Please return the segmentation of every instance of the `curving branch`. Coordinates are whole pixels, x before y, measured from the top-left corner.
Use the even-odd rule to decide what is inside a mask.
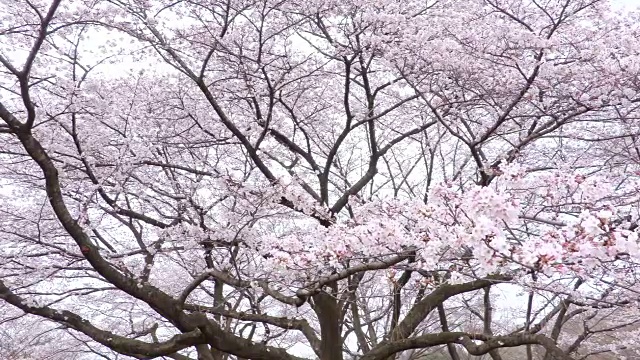
[[[255,314],[244,312],[233,311],[212,307],[189,304],[185,304],[184,309],[189,311],[200,312],[204,312],[244,321],[253,322],[257,322],[272,325],[284,329],[291,329],[300,331],[309,342],[314,351],[319,355],[320,340],[317,336],[315,331],[311,327],[307,320],[303,319],[295,319],[284,317],[279,317],[262,314]]]
[[[299,297],[305,297],[313,295],[319,292],[321,288],[328,284],[347,278],[352,275],[367,271],[385,269],[411,258],[416,255],[412,252],[408,254],[396,256],[387,260],[382,260],[358,265],[350,267],[340,272],[323,277],[312,283],[303,289],[297,291],[296,294]]]
[[[39,306],[29,305],[27,301],[15,294],[0,280],[0,298],[27,313],[47,318],[56,322],[83,333],[95,341],[121,354],[133,356],[144,356],[150,358],[171,355],[183,349],[202,343],[206,343],[206,340],[201,332],[197,329],[187,333],[177,335],[166,341],[155,343],[148,343],[138,340],[125,337],[97,328],[88,321],[75,313],[68,311],[59,311],[46,306]]]
[[[515,347],[529,344],[542,346],[558,360],[572,360],[572,358],[566,354],[557,346],[553,340],[543,335],[537,334],[524,334],[501,336],[490,336],[483,334],[474,334],[462,332],[444,332],[436,334],[428,334],[417,337],[398,340],[390,342],[375,348],[360,358],[360,360],[381,360],[399,352],[412,349],[424,348],[442,345],[453,344],[457,344],[461,345],[472,355],[478,356],[483,355],[500,348]],[[478,340],[483,343],[477,344]]]
[[[506,275],[494,275],[484,278],[461,284],[443,284],[415,304],[409,311],[404,318],[393,331],[391,335],[391,340],[397,340],[406,338],[412,334],[422,321],[426,318],[429,313],[446,300],[456,295],[476,290],[502,282],[510,280],[512,276]],[[384,346],[383,342],[380,346]]]

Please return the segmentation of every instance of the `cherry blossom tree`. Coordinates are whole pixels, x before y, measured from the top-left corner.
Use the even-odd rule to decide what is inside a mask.
[[[223,0],[18,0],[0,4],[0,187],[0,298],[9,309],[2,320],[8,339],[43,339],[32,346],[81,359],[166,358],[183,360],[264,359],[366,360],[491,357],[555,360],[637,356],[638,300],[640,153],[639,147],[640,23],[636,13],[618,14],[606,0],[365,0]],[[24,333],[9,329],[28,323]]]

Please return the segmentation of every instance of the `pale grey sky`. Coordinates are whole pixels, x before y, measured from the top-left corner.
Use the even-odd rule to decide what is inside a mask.
[[[626,8],[639,8],[640,6],[640,0],[614,0],[612,1],[614,4],[618,4]]]

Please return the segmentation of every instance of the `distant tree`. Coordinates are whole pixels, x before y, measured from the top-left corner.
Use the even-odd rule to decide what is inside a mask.
[[[618,15],[605,0],[322,0],[18,0],[0,3],[0,300],[15,311],[1,315],[6,339],[46,339],[44,343],[24,342],[25,347],[88,359],[156,358],[212,360],[235,359],[408,360],[485,358],[563,360],[635,354],[640,348],[632,335],[639,320],[638,303],[640,136],[640,23],[636,14]]]

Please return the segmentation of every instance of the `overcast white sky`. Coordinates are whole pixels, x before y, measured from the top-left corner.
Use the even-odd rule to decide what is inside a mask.
[[[631,8],[636,8],[640,7],[640,0],[614,0],[611,2],[618,4],[619,4],[624,7]]]

